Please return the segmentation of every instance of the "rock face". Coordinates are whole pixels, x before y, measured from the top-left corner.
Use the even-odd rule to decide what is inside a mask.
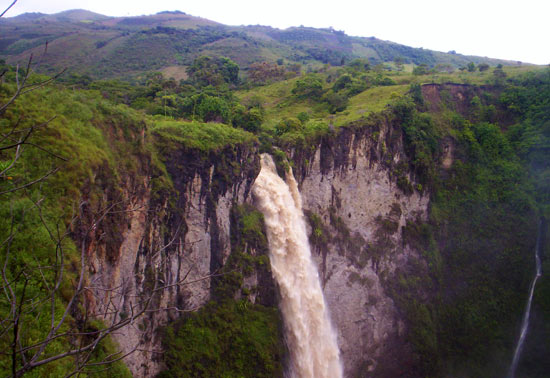
[[[125,221],[127,225],[122,232],[122,241],[116,258],[106,259],[101,252],[90,256],[90,282],[93,289],[88,297],[88,308],[91,313],[107,314],[104,321],[117,321],[144,307],[137,304],[148,304],[147,311],[137,322],[120,330],[113,337],[126,353],[139,348],[124,360],[135,377],[147,377],[156,375],[162,368],[157,357],[162,348],[159,329],[169,321],[174,320],[183,312],[197,310],[210,299],[212,276],[222,267],[230,253],[230,211],[233,204],[250,201],[250,188],[259,169],[259,155],[246,145],[234,149],[229,148],[214,156],[204,156],[195,151],[181,150],[173,151],[166,164],[176,190],[169,193],[152,193],[148,182],[143,184],[145,189],[140,196],[125,193],[130,200],[126,209],[128,215]],[[101,235],[96,235],[97,240],[90,250],[103,250]],[[240,166],[228,167],[227,162],[239,162]]]
[[[368,371],[375,376],[392,376],[392,369],[397,375],[407,362],[407,346],[404,340],[406,327],[385,285],[397,268],[407,266],[412,255],[416,257],[416,253],[402,242],[402,229],[408,221],[423,220],[427,217],[428,195],[414,191],[406,196],[397,186],[388,167],[397,165],[404,158],[400,138],[396,139],[392,146],[383,147],[386,140],[392,140],[392,133],[396,132],[389,123],[382,123],[377,131],[365,130],[348,131],[341,134],[336,142],[329,146],[320,144],[302,173],[300,187],[305,209],[320,219],[322,232],[328,233],[325,242],[317,245],[317,259],[323,281],[325,294],[338,334],[338,339],[344,361],[345,377],[366,376]]]
[[[367,376],[398,376],[411,358],[405,338],[407,327],[387,288],[396,270],[404,267],[419,254],[403,242],[402,230],[406,222],[426,218],[429,195],[420,192],[409,172],[399,129],[390,120],[381,116],[364,124],[345,129],[306,148],[287,151],[292,160],[311,227],[311,240],[322,279],[323,288],[338,336],[346,377]],[[236,146],[206,157],[183,148],[171,151],[166,166],[176,189],[172,192],[155,193],[151,190],[149,181],[145,182],[139,196],[125,193],[131,199],[116,258],[106,259],[99,254],[90,257],[90,281],[95,284],[87,303],[94,313],[106,313],[106,319],[130,316],[138,298],[149,298],[150,310],[134,324],[121,330],[114,337],[125,352],[140,348],[125,360],[135,377],[155,376],[162,368],[156,353],[162,349],[159,328],[180,316],[181,312],[198,309],[209,300],[211,293],[211,278],[225,263],[231,251],[230,211],[233,204],[252,203],[250,192],[252,184],[259,171],[259,153],[254,146]],[[243,285],[257,284],[253,274]],[[118,288],[117,296],[100,288]],[[102,243],[98,235],[95,246]]]

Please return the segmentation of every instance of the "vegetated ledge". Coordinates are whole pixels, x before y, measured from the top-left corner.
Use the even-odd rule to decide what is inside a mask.
[[[480,85],[448,82],[443,84],[433,83],[423,84],[421,87],[422,96],[426,103],[427,109],[430,113],[439,113],[447,109],[454,111],[467,118],[472,118],[474,112],[479,105],[492,105],[495,107],[492,121],[496,122],[500,125],[506,127],[514,123],[515,120],[497,100],[505,89],[503,86],[491,85]]]
[[[190,149],[196,149],[204,153],[208,153],[229,146],[240,144],[249,144],[257,142],[257,138],[252,134],[246,131],[221,123],[205,123],[193,121],[158,120],[150,130],[154,134],[163,137],[164,139],[179,143]]]
[[[189,182],[198,174],[203,180],[203,190],[212,192],[216,198],[235,184],[239,185],[244,179],[248,188],[259,172],[258,141],[255,135],[240,129],[224,124],[174,121],[161,121],[151,128],[155,147],[164,162],[176,188],[181,192],[184,184]],[[207,184],[212,184],[210,188],[205,188]]]
[[[406,194],[411,194],[415,190],[422,191],[422,185],[413,186],[407,177],[410,172],[412,181],[423,181],[418,176],[407,152],[403,136],[403,121],[390,104],[384,111],[370,114],[369,116],[350,123],[346,126],[334,127],[327,125],[326,129],[320,129],[315,133],[310,133],[297,143],[288,143],[282,144],[282,149],[289,158],[293,167],[295,176],[299,182],[303,181],[310,172],[317,150],[320,149],[320,168],[322,174],[327,174],[330,170],[341,171],[349,167],[356,168],[358,149],[361,145],[368,150],[361,152],[367,155],[370,165],[378,164],[387,171],[390,179]],[[412,101],[406,100],[410,110],[413,111],[414,105]]]

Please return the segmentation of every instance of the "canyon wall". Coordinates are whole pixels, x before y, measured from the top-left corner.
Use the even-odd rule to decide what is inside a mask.
[[[428,196],[415,181],[403,150],[401,130],[390,118],[380,115],[298,148],[290,148],[285,152],[294,166],[310,228],[310,238],[327,302],[338,336],[346,377],[365,376],[390,376],[402,373],[410,363],[411,357],[405,318],[392,297],[391,284],[397,270],[406,270],[411,261],[423,261],[418,253],[403,240],[403,228],[408,223],[427,219]],[[231,209],[234,204],[252,203],[251,187],[259,171],[259,152],[257,146],[238,145],[208,154],[177,147],[164,152],[165,165],[173,184],[173,188],[160,193],[152,188],[153,174],[145,178],[138,195],[127,187],[125,195],[130,199],[120,232],[121,242],[114,257],[106,258],[100,253],[91,254],[89,262],[91,295],[88,300],[91,311],[105,314],[105,318],[129,316],[139,298],[150,299],[148,311],[133,324],[118,331],[113,337],[126,353],[139,348],[125,360],[134,376],[153,376],[161,370],[161,327],[186,312],[198,309],[210,299],[212,294],[212,279],[226,263],[231,251]],[[274,285],[271,280],[259,280],[255,271],[243,281],[248,286]],[[107,246],[98,233],[93,250],[104,250]],[[250,294],[249,300],[256,301],[256,294]]]
[[[400,133],[388,119],[381,118],[374,124],[361,128],[344,130],[336,138],[328,138],[319,144],[300,169],[300,186],[305,210],[309,212],[313,233],[324,233],[322,240],[311,238],[317,252],[316,257],[323,281],[325,294],[338,334],[338,339],[344,361],[346,377],[365,376],[369,372],[369,376],[397,376],[410,362],[409,346],[406,341],[406,324],[389,291],[390,284],[397,269],[405,269],[412,260],[419,260],[418,253],[403,241],[402,231],[407,223],[426,219],[429,195],[414,189],[406,194],[395,183],[399,177],[413,186],[413,177],[402,169],[407,160],[403,150]]]

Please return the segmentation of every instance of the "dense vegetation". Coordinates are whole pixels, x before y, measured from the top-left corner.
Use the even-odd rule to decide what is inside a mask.
[[[509,365],[501,363],[510,359],[521,316],[528,287],[534,272],[534,253],[538,216],[548,215],[548,183],[544,178],[548,172],[548,137],[545,133],[548,121],[549,70],[519,76],[502,92],[489,94],[484,104],[476,97],[469,112],[469,120],[453,111],[450,102],[440,115],[423,113],[421,99],[416,107],[400,103],[393,106],[402,121],[413,168],[424,182],[429,182],[432,189],[432,205],[429,223],[408,224],[405,233],[407,242],[424,251],[428,262],[428,273],[420,267],[409,272],[402,272],[395,294],[413,326],[410,336],[416,351],[421,375],[504,376]],[[532,331],[531,350],[519,368],[519,374],[536,377],[544,375],[549,369],[542,355],[549,352],[538,333],[547,334],[548,313],[544,298],[548,298],[547,278],[543,278],[537,292],[536,311],[539,329]],[[456,160],[448,171],[436,171],[433,166],[445,138],[454,145]],[[488,109],[496,106],[508,112],[513,124],[506,129],[490,122]],[[427,287],[431,298],[419,299]]]
[[[213,301],[197,312],[185,316],[165,328],[163,341],[167,349],[164,360],[168,368],[160,376],[165,377],[208,377],[212,376],[235,377],[282,377],[284,351],[280,316],[274,300],[273,283],[258,282],[262,287],[243,287],[243,279],[251,275],[255,271],[269,281],[270,275],[267,244],[262,214],[249,205],[235,205],[232,210],[232,252],[229,260],[223,268],[223,274],[214,281]],[[247,297],[252,294],[256,297],[256,303],[252,304]]]
[[[59,322],[72,295],[78,277],[80,232],[86,225],[82,216],[83,204],[86,200],[91,212],[99,211],[102,199],[108,192],[113,201],[120,201],[120,190],[117,186],[117,176],[131,172],[139,178],[135,156],[145,152],[134,136],[145,126],[142,116],[128,108],[118,106],[103,100],[96,92],[72,92],[59,87],[44,87],[23,95],[1,115],[0,127],[4,136],[0,156],[0,168],[3,173],[0,177],[0,236],[2,243],[3,288],[7,289],[7,282],[12,282],[13,296],[3,295],[0,301],[1,319],[13,319],[14,314],[20,313],[15,324],[3,323],[1,343],[4,355],[0,360],[0,370],[3,376],[22,366],[22,360],[12,365],[12,341],[5,332],[20,328],[18,348],[30,347],[26,354],[28,359],[37,351],[36,344],[43,339],[50,329],[51,313],[55,314],[55,322]],[[63,358],[29,372],[30,376],[63,375],[75,367],[70,358]],[[81,332],[92,332],[103,327],[100,322],[80,319],[72,311],[58,332],[73,332],[76,325]],[[53,340],[43,352],[42,358],[50,358],[68,350],[85,338],[60,337]],[[96,372],[97,376],[129,376],[129,370],[119,361],[110,374],[99,366],[86,368],[85,374]],[[14,74],[12,70],[4,75],[7,82],[1,86],[0,102],[4,104],[15,91]],[[117,350],[108,338],[90,357],[92,362],[101,360]],[[5,148],[23,135],[29,135],[17,159],[16,149]],[[114,146],[107,136],[112,127],[126,135]],[[47,300],[61,273],[61,268],[65,273],[60,287],[51,300]],[[14,312],[12,300],[15,296],[18,311]],[[8,134],[14,130],[13,139]],[[34,77],[37,82],[44,78]],[[33,127],[34,133],[27,133]]]
[[[80,64],[82,52],[76,56],[74,69],[54,83],[22,95],[0,115],[1,135],[17,129],[17,138],[36,125],[17,162],[5,137],[0,152],[0,265],[5,268],[4,282],[16,282],[17,298],[46,298],[62,264],[66,273],[55,300],[36,303],[21,300],[21,346],[30,348],[50,330],[49,309],[58,320],[75,289],[87,221],[111,203],[124,203],[124,190],[150,176],[155,202],[161,194],[175,193],[173,182],[164,164],[177,149],[195,150],[200,160],[227,148],[245,145],[274,153],[280,167],[287,163],[284,151],[315,146],[319,139],[375,120],[380,111],[401,130],[410,166],[395,169],[396,184],[403,192],[424,191],[432,195],[429,222],[411,222],[404,228],[405,242],[421,251],[427,265],[420,263],[398,273],[398,281],[386,284],[411,327],[407,336],[415,354],[414,376],[502,376],[511,352],[533,267],[532,254],[539,215],[550,216],[550,70],[488,65],[489,61],[415,49],[371,39],[352,38],[331,29],[292,28],[284,31],[254,26],[234,30],[178,13],[121,20],[113,30],[102,26],[103,18],[88,14],[94,22],[53,21],[61,48],[74,43],[65,32],[83,27],[101,38],[86,38],[84,50],[103,56],[93,67]],[[269,268],[263,218],[253,207],[234,205],[231,212],[232,250],[220,275],[212,283],[212,300],[202,309],[167,325],[162,332],[166,369],[161,376],[225,376],[230,377],[281,376],[284,349]],[[528,376],[541,377],[550,369],[545,358],[550,352],[544,341],[550,338],[550,278],[543,276],[536,292],[534,315],[537,331],[528,343],[520,371]],[[437,110],[423,95],[422,83],[464,83],[476,93],[460,110],[444,88]],[[115,259],[124,217],[119,212],[108,216],[100,227],[101,239],[114,247],[105,251],[107,259]],[[19,40],[0,39],[0,52],[9,56],[43,44],[43,35],[31,32]],[[92,332],[104,326],[81,316],[85,310],[76,306],[62,330]],[[16,90],[15,68],[1,62],[0,104],[6,103]],[[65,357],[27,373],[31,376],[62,375],[74,367],[75,357]],[[5,376],[13,370],[12,339],[6,336],[7,327],[0,337],[0,372]],[[84,337],[66,336],[54,340],[42,354],[47,359],[84,341]],[[91,363],[115,356],[116,346],[107,337],[89,358]],[[91,364],[81,374],[129,376],[127,368],[118,361],[110,372]],[[323,244],[322,226],[314,214],[309,215],[315,231],[313,243]],[[4,296],[0,301],[0,317],[7,319],[13,306]],[[440,166],[447,147],[453,150],[453,165],[444,169]],[[152,69],[164,69],[169,63],[178,66],[178,79]],[[258,287],[248,287],[244,281],[254,273],[264,278]],[[53,70],[65,61],[50,61],[47,56],[41,68]],[[418,185],[414,186],[402,176],[405,169],[413,171]],[[14,20],[3,22],[0,28],[13,31]],[[270,43],[252,38],[259,33],[271,37]],[[32,74],[30,81],[38,83],[48,77]],[[154,54],[139,54],[154,45]],[[15,361],[15,368],[22,366],[23,359]],[[35,184],[21,187],[46,175]]]
[[[281,334],[278,328],[278,315],[276,309],[250,304],[246,299],[238,301],[226,301],[220,304],[210,303],[197,312],[183,318],[176,324],[166,328],[164,342],[167,351],[164,358],[169,369],[161,373],[159,377],[210,377],[214,376],[227,377],[282,377],[282,350],[278,349],[281,343]]]

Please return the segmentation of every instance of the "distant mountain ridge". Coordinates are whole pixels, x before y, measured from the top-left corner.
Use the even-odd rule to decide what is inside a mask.
[[[72,10],[69,10],[58,13],[51,16],[57,18],[58,20],[63,19],[68,19],[72,21],[86,21],[84,20],[100,21],[110,19],[111,17],[89,11],[82,9],[76,9]]]
[[[19,21],[30,20],[35,20],[44,17],[48,16],[49,15],[43,13],[37,12],[28,12],[9,18],[4,18],[4,20],[8,19],[9,20],[15,20]]]
[[[11,63],[25,60],[31,53],[42,53],[44,45],[48,41],[48,52],[43,59],[41,70],[50,74],[66,67],[71,72],[104,78],[113,77],[128,78],[146,71],[172,69],[183,71],[199,55],[227,56],[235,61],[245,71],[251,64],[264,61],[273,62],[299,63],[307,66],[319,66],[323,64],[340,65],[355,58],[366,58],[373,64],[398,61],[405,64],[435,66],[439,64],[455,67],[466,66],[468,62],[511,65],[516,62],[457,54],[452,52],[446,53],[411,47],[370,37],[353,37],[331,28],[292,27],[283,30],[267,26],[229,26],[178,11],[164,11],[154,15],[127,17],[111,17],[80,9],[76,9],[49,15],[38,13],[26,13],[15,17],[0,19],[0,57]]]
[[[84,21],[88,20],[95,21],[99,21],[106,20],[112,18],[112,17],[100,14],[86,10],[82,9],[74,9],[52,14],[48,14],[37,12],[29,12],[21,14],[17,16],[11,17],[6,17],[3,21],[14,22],[18,22],[42,19],[55,20],[61,21],[65,20],[76,21]]]

